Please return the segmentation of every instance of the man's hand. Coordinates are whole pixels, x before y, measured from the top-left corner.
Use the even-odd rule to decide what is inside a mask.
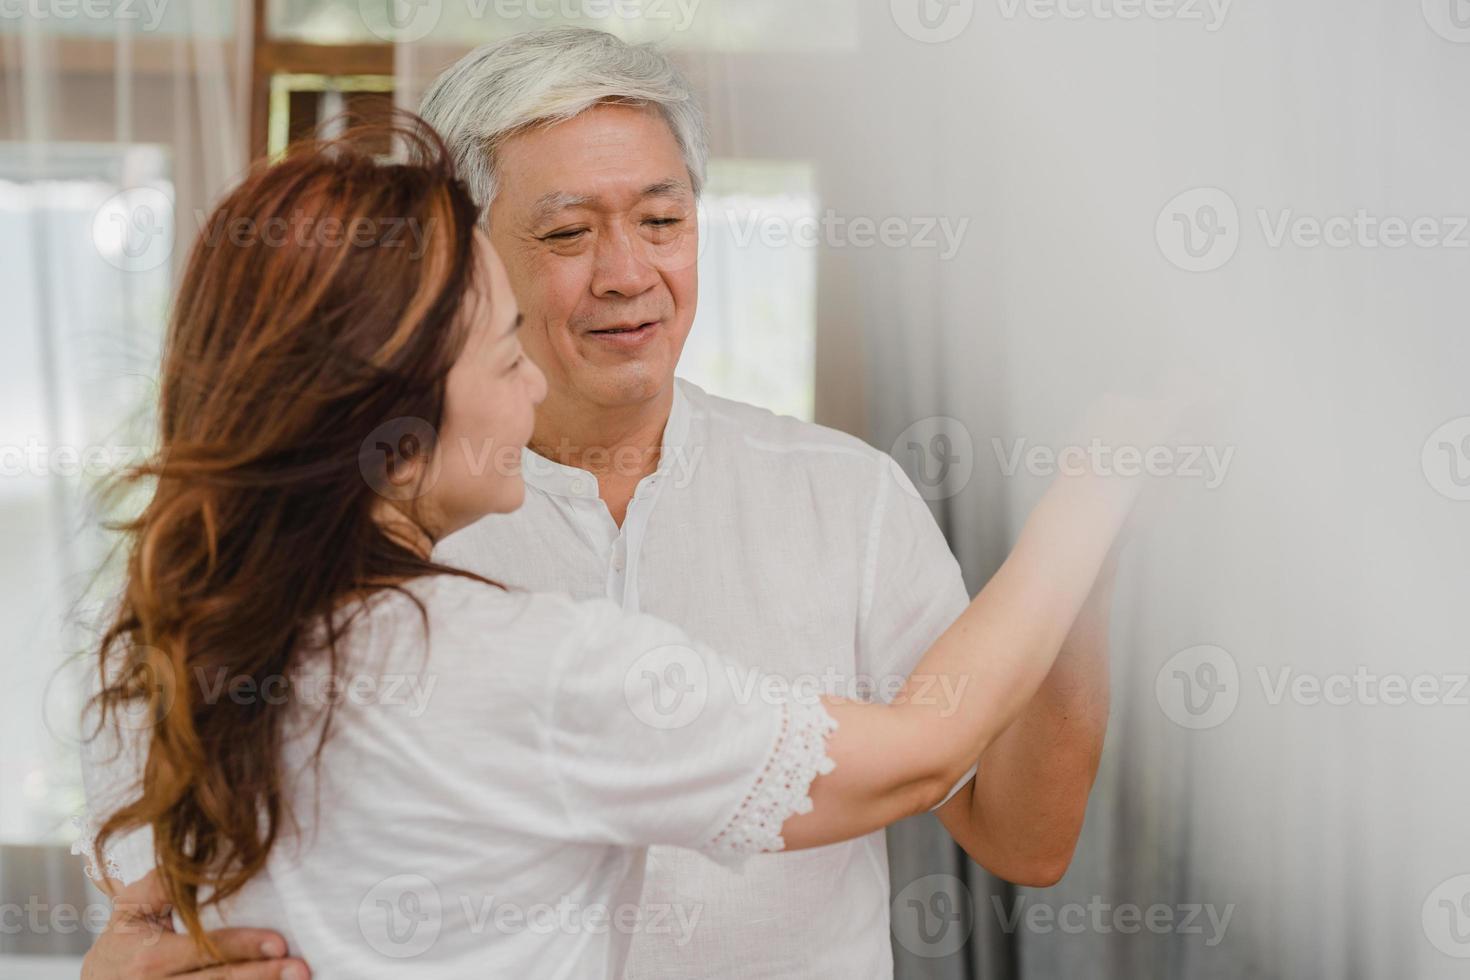
[[[171,911],[155,872],[114,893],[113,912],[106,928],[84,958],[81,980],[148,980],[165,977],[179,977],[188,980],[309,980],[310,973],[304,961],[285,958],[287,944],[280,935],[266,930],[238,928],[215,931],[209,934],[226,959],[222,964],[201,953],[191,938],[173,931]]]

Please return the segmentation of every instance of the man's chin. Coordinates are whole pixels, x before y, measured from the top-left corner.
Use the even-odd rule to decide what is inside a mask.
[[[601,407],[611,409],[637,406],[659,397],[672,385],[674,373],[672,367],[661,364],[657,366],[639,362],[621,365],[613,369],[588,372],[596,376],[584,376],[577,387],[585,399]]]

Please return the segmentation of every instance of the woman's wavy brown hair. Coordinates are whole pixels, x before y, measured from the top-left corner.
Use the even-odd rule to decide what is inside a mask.
[[[406,439],[382,452],[375,436],[398,420],[423,420],[432,434],[442,423],[446,376],[465,343],[461,313],[471,289],[489,287],[476,276],[476,208],[438,137],[422,122],[404,113],[380,127],[294,148],[282,162],[257,167],[211,214],[190,254],[172,315],[163,361],[158,454],[124,479],[154,484],[151,500],[125,531],[126,571],[120,609],[100,642],[101,690],[93,702],[102,725],[143,715],[146,733],[128,732],[146,759],[136,799],[104,820],[95,848],[132,829],[151,827],[161,883],[191,934],[207,948],[200,910],[238,892],[260,870],[290,817],[282,789],[283,698],[218,697],[217,680],[287,688],[300,657],[326,656],[337,674],[343,605],[428,574],[466,574],[436,565],[384,530],[374,516],[396,459],[435,448]],[[401,148],[392,162],[372,152],[390,145]]]

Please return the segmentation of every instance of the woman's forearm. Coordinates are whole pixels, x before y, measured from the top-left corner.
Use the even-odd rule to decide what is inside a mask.
[[[836,768],[812,783],[813,810],[788,820],[782,830],[788,848],[817,846],[858,836],[933,807],[1025,707],[1047,675],[1136,497],[1138,486],[1124,479],[1086,475],[1060,478],[1032,512],[1010,556],[967,609],[927,652],[894,702],[884,706],[829,699],[828,708],[839,726],[827,743]]]

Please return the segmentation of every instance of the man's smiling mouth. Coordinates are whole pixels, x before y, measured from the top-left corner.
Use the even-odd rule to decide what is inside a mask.
[[[646,321],[635,325],[628,325],[590,331],[590,335],[605,336],[620,336],[646,332],[657,325],[657,321]]]

